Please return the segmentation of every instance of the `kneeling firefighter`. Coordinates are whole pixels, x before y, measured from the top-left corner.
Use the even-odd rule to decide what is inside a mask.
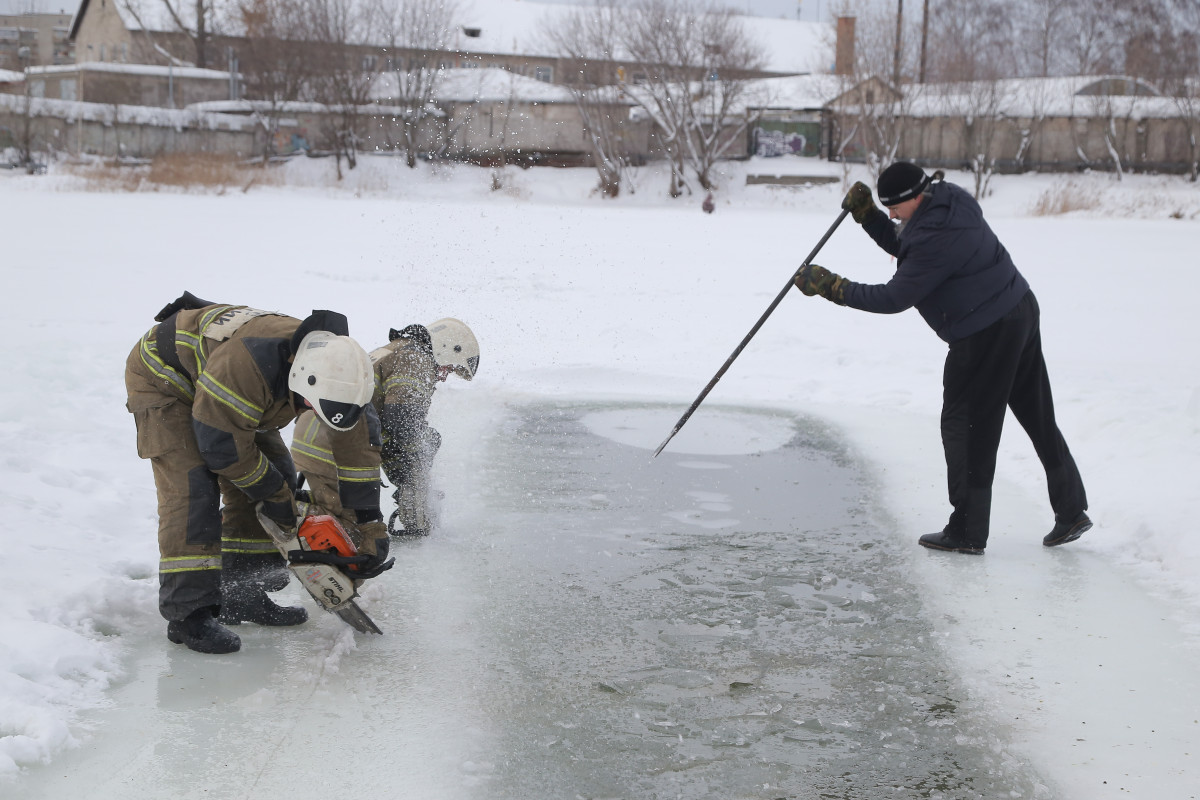
[[[383,435],[382,465],[389,482],[396,488],[392,495],[397,507],[388,520],[388,532],[397,536],[427,536],[433,525],[430,508],[430,476],[433,460],[441,444],[441,435],[426,422],[435,388],[452,373],[467,381],[473,380],[479,364],[479,344],[470,328],[457,319],[444,318],[425,326],[417,324],[389,332],[389,343],[371,353],[376,383],[372,402],[381,422]]]
[[[168,622],[167,638],[202,653],[229,653],[240,649],[240,637],[220,623],[254,622],[265,625],[297,625],[308,618],[303,608],[277,606],[265,593],[282,589],[289,577],[279,550],[258,520],[256,510],[286,533],[298,530],[295,467],[278,431],[310,407],[322,425],[341,431],[353,430],[362,418],[375,419],[370,400],[374,382],[367,353],[348,335],[347,318],[333,311],[316,311],[304,320],[236,305],[213,304],[186,293],[157,314],[156,323],[132,349],[126,364],[127,407],[136,421],[138,455],[151,461],[158,495],[160,566],[159,611]],[[359,578],[371,577],[386,568],[386,535],[381,553],[367,543],[351,567]]]

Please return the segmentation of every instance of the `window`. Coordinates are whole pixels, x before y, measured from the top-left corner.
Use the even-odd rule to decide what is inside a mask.
[[[45,93],[46,83],[44,79],[30,81],[30,96],[37,98],[41,98],[45,97]]]
[[[552,67],[546,66],[536,66],[534,69],[534,78],[539,81],[551,83],[553,79],[553,71]]]
[[[106,60],[106,45],[101,43],[99,53],[99,60],[102,62]]]
[[[76,79],[63,79],[60,83],[60,99],[73,101],[77,99],[76,84]]]

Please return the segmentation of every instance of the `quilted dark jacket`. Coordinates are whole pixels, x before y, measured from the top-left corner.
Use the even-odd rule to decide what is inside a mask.
[[[883,212],[878,212],[862,225],[878,245],[897,259],[896,272],[887,283],[871,285],[847,281],[843,296],[847,306],[875,313],[897,313],[915,306],[936,334],[946,342],[956,341],[984,329],[1014,308],[1029,289],[1029,284],[1014,266],[1011,257],[985,221],[980,206],[967,192],[952,183],[936,182],[901,232]]]

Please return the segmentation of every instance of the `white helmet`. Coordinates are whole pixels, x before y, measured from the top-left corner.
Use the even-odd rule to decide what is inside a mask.
[[[348,430],[354,427],[366,404],[370,402],[374,389],[374,375],[370,358],[359,344],[349,337],[318,330],[305,335],[298,348],[292,364],[288,385],[290,390],[307,400],[322,421],[336,430]]]
[[[451,318],[444,318],[427,326],[430,335],[434,358],[438,366],[450,366],[456,374],[466,380],[471,380],[476,373],[479,361],[479,348],[477,340],[471,330],[461,321]]]

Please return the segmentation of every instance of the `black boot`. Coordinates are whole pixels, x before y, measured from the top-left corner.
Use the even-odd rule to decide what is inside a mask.
[[[167,636],[172,643],[184,644],[193,651],[212,654],[224,654],[239,651],[241,643],[240,639],[236,634],[224,627],[214,618],[213,607],[205,607],[192,612],[182,621],[168,621]]]
[[[308,618],[307,611],[301,607],[288,607],[280,606],[273,602],[259,584],[252,582],[231,585],[222,584],[222,604],[219,620],[226,625],[250,622],[266,626],[293,626],[303,624]]]
[[[985,544],[974,544],[958,538],[944,531],[922,535],[919,539],[919,545],[932,549],[973,554],[984,554]]]
[[[1071,542],[1079,538],[1084,533],[1092,528],[1093,524],[1085,512],[1081,512],[1069,521],[1057,521],[1051,532],[1044,537],[1043,542],[1044,546],[1051,547]]]

